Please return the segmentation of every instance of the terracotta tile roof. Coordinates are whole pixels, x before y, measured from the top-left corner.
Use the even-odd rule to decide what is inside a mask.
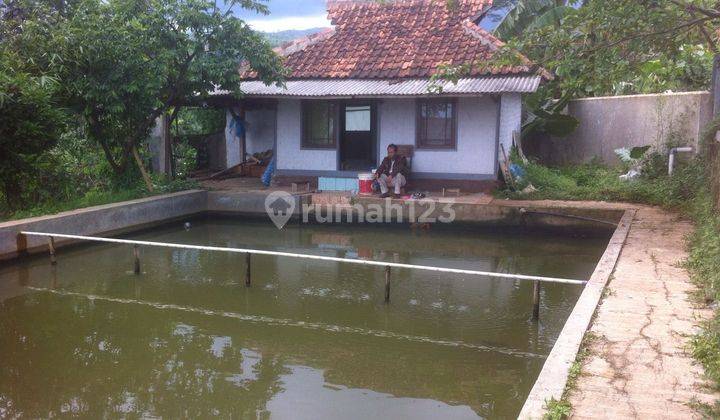
[[[492,4],[492,0],[390,0],[381,2],[377,0],[334,0],[328,2],[328,13],[334,28],[281,46],[277,51],[286,57],[285,65],[290,69],[289,79],[396,79],[427,78],[437,72],[438,66],[445,64],[453,65],[472,64],[470,77],[498,75],[542,74],[542,70],[528,62],[524,65],[512,67],[491,68],[484,64],[504,43],[474,24]],[[254,75],[245,73],[243,78],[252,79]],[[454,2],[454,6],[447,5]]]

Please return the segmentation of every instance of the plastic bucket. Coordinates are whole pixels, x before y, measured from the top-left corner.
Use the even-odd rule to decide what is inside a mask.
[[[374,180],[374,175],[371,173],[359,173],[358,176],[358,190],[360,194],[372,194],[372,184]]]

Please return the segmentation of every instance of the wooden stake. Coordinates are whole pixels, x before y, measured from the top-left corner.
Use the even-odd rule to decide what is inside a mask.
[[[53,266],[51,269],[50,289],[54,289],[53,290],[57,289],[58,285],[57,271],[57,267]]]
[[[245,283],[246,287],[250,287],[251,285],[251,253],[246,253],[246,272]]]
[[[385,270],[385,302],[387,305],[390,301],[390,285],[391,271],[391,267],[386,265]]]
[[[134,259],[134,274],[139,275],[141,274],[140,256],[139,245],[134,245],[133,251]]]
[[[48,237],[48,242],[50,257],[51,264],[54,265],[57,263],[56,256],[54,240],[55,239],[51,236]]]
[[[540,281],[534,281],[533,284],[533,320],[539,320],[540,298]]]

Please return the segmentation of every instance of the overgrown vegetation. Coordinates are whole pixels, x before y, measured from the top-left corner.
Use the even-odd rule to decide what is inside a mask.
[[[94,203],[122,197],[131,197],[178,188],[177,178],[183,179],[194,167],[195,152],[188,139],[207,118],[183,111],[188,106],[205,105],[214,90],[219,88],[240,97],[240,65],[268,84],[281,82],[284,74],[282,63],[265,38],[235,16],[232,8],[244,8],[267,14],[267,4],[253,0],[227,0],[221,5],[213,0],[10,0],[0,3],[0,219],[57,208],[63,209],[73,203]],[[170,179],[150,174],[148,136],[160,115],[176,121],[177,145]],[[139,191],[142,184],[147,192]]]
[[[163,194],[197,188],[199,184],[192,180],[182,179],[167,181],[163,180],[154,181],[155,188],[152,193],[147,190],[144,184],[139,182],[134,186],[128,186],[109,188],[94,187],[80,195],[62,200],[50,200],[29,208],[18,210],[8,215],[6,219],[10,220],[54,214],[65,211],[82,208],[136,199],[158,194]]]
[[[667,162],[664,156],[653,153],[648,159],[644,174],[637,179],[625,182],[618,177],[627,171],[624,167],[609,167],[597,163],[551,168],[533,162],[523,165],[526,175],[520,184],[521,188],[531,184],[537,191],[527,194],[515,192],[502,192],[505,197],[524,199],[590,200],[603,201],[615,201],[651,204],[684,211],[691,200],[698,194],[698,190],[705,181],[704,167],[700,161],[693,161],[680,165],[672,177],[667,176]]]

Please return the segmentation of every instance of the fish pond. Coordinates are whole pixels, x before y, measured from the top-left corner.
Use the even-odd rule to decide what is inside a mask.
[[[56,266],[51,266],[47,255],[28,257],[0,267],[0,417],[49,417],[73,415],[88,417],[210,417],[299,419],[354,418],[516,418],[555,341],[582,290],[582,285],[542,284],[540,321],[532,320],[533,282],[393,268],[391,302],[384,303],[385,275],[382,267],[262,255],[252,256],[252,287],[245,287],[245,257],[241,254],[184,249],[145,247],[141,249],[141,275],[134,275],[132,246],[120,244],[90,244],[58,249]],[[182,221],[122,237],[137,240],[256,249],[484,271],[588,280],[607,244],[608,237],[572,237],[515,230],[491,230],[460,226],[433,226],[428,229],[412,229],[407,225],[289,225],[280,231],[267,222],[204,216],[186,228]]]

